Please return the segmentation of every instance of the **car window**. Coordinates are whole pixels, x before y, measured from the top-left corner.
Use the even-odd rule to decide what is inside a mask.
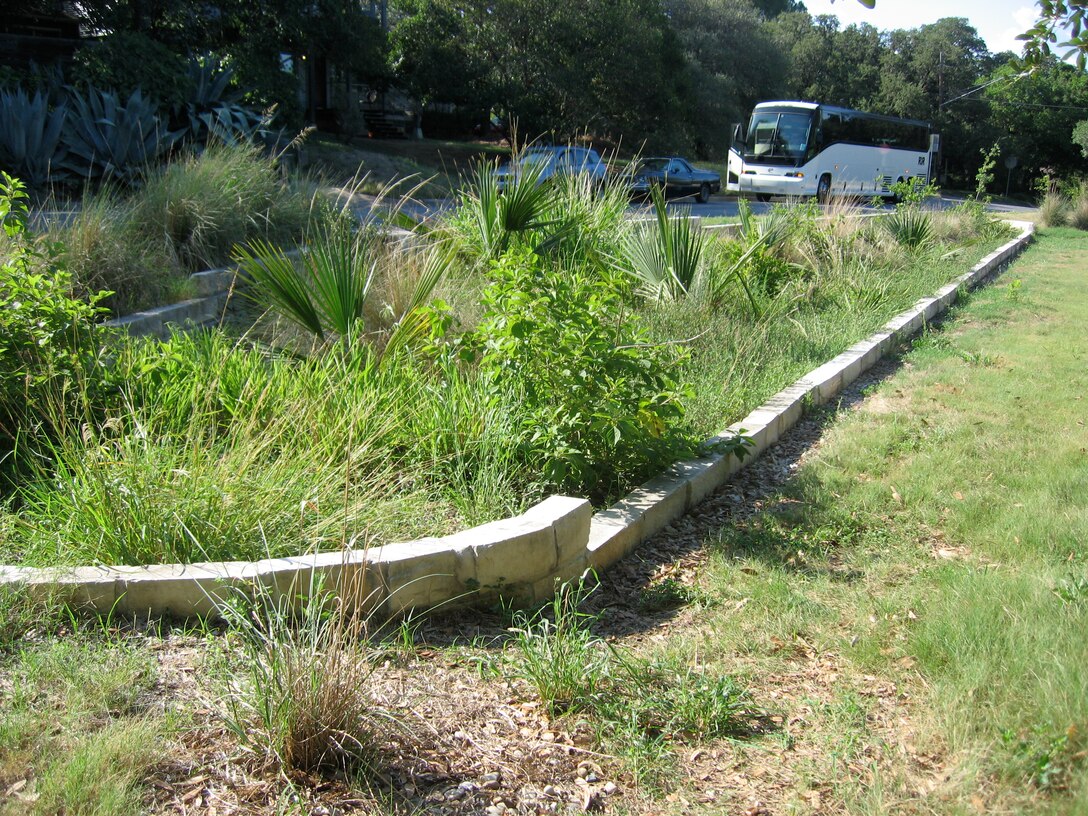
[[[522,162],[527,165],[546,165],[553,159],[553,153],[549,151],[537,150],[531,150],[525,152],[522,157]]]

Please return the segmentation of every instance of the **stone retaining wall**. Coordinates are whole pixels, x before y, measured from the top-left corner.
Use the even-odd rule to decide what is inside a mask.
[[[961,290],[973,288],[1007,264],[1032,239],[1034,225],[1012,221],[1021,235],[982,259],[973,269],[888,322],[884,328],[806,375],[710,441],[708,447],[742,433],[750,440],[749,457],[742,461],[732,454],[715,454],[674,465],[609,508],[595,514],[586,500],[554,495],[523,514],[446,536],[384,546],[253,562],[227,562],[139,567],[30,568],[0,566],[0,588],[22,587],[103,612],[112,610],[126,614],[213,615],[223,595],[260,583],[277,595],[303,596],[320,581],[327,587],[351,587],[356,603],[389,614],[431,609],[500,594],[524,603],[536,603],[552,596],[557,582],[577,578],[588,569],[604,570],[712,493],[748,461],[774,443],[800,419],[806,405],[822,404],[953,303]]]

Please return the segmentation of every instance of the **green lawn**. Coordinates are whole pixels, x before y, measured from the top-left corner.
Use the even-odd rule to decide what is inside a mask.
[[[919,338],[897,374],[872,389],[859,409],[837,416],[823,445],[782,492],[748,523],[724,528],[707,542],[712,561],[702,580],[717,605],[676,648],[692,649],[747,677],[756,697],[782,715],[783,728],[750,751],[779,758],[791,771],[786,812],[812,812],[814,798],[838,813],[1087,813],[1088,809],[1088,553],[1088,292],[1085,281],[1088,234],[1058,228],[1042,232],[1036,245],[993,285],[971,297],[948,324]],[[777,680],[816,664],[813,675],[792,693]]]

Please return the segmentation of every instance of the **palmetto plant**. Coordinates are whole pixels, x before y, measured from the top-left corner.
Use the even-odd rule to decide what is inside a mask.
[[[378,272],[397,269],[399,261],[408,261],[417,274],[410,296],[391,327],[386,344],[386,352],[410,345],[427,331],[428,325],[423,309],[437,285],[455,260],[453,252],[443,241],[423,247],[391,244],[373,227],[357,230],[343,217],[332,218],[320,227],[295,261],[280,248],[260,239],[236,248],[233,257],[243,277],[252,285],[251,298],[273,309],[322,341],[337,337],[350,346],[366,329],[368,306]]]
[[[619,266],[639,280],[641,290],[651,298],[661,300],[675,300],[687,294],[700,271],[707,241],[697,225],[687,216],[668,216],[663,192],[655,185],[650,192],[655,217],[649,225],[638,225],[621,244]]]
[[[259,239],[235,249],[233,257],[242,275],[252,286],[251,297],[275,310],[321,340],[337,335],[349,344],[362,329],[366,303],[375,275],[377,259],[377,236],[371,231],[355,231],[346,221],[334,220],[321,226],[306,250],[302,250],[297,261],[287,256],[283,249]]]
[[[501,187],[496,167],[493,163],[484,162],[477,166],[473,182],[465,195],[463,204],[467,209],[481,243],[482,254],[487,258],[498,257],[508,248],[513,237],[545,228],[550,224],[546,216],[555,191],[551,184],[541,183],[541,176],[546,168],[544,164],[521,164],[517,173],[506,177],[505,187]]]
[[[774,209],[762,219],[755,218],[745,200],[741,199],[739,203],[739,211],[741,222],[738,238],[744,248],[740,255],[730,265],[711,270],[704,282],[706,293],[712,303],[720,303],[724,298],[726,289],[734,280],[741,285],[747,297],[753,313],[758,317],[762,311],[748,277],[749,264],[761,251],[773,249],[783,243],[791,234],[793,226],[789,213],[784,210]]]
[[[124,102],[113,93],[90,87],[83,92],[72,91],[69,97],[71,108],[64,131],[64,140],[71,153],[66,165],[83,178],[102,177],[129,180],[141,172],[147,163],[177,140],[179,134],[167,132],[156,113],[156,105],[138,89]]]
[[[931,219],[928,214],[914,207],[905,207],[887,215],[882,222],[884,226],[898,244],[911,250],[917,250],[929,244],[933,239]]]
[[[61,138],[68,111],[64,104],[50,107],[48,96],[39,91],[31,96],[21,89],[0,91],[0,165],[33,188],[41,187],[63,175],[62,164],[67,152]]]

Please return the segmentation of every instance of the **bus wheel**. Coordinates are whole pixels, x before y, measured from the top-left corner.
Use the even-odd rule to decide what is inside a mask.
[[[824,174],[820,179],[818,183],[816,194],[817,201],[821,204],[826,204],[830,201],[832,181],[830,174]]]
[[[771,194],[757,194],[756,198],[758,202],[768,203],[771,199]]]

